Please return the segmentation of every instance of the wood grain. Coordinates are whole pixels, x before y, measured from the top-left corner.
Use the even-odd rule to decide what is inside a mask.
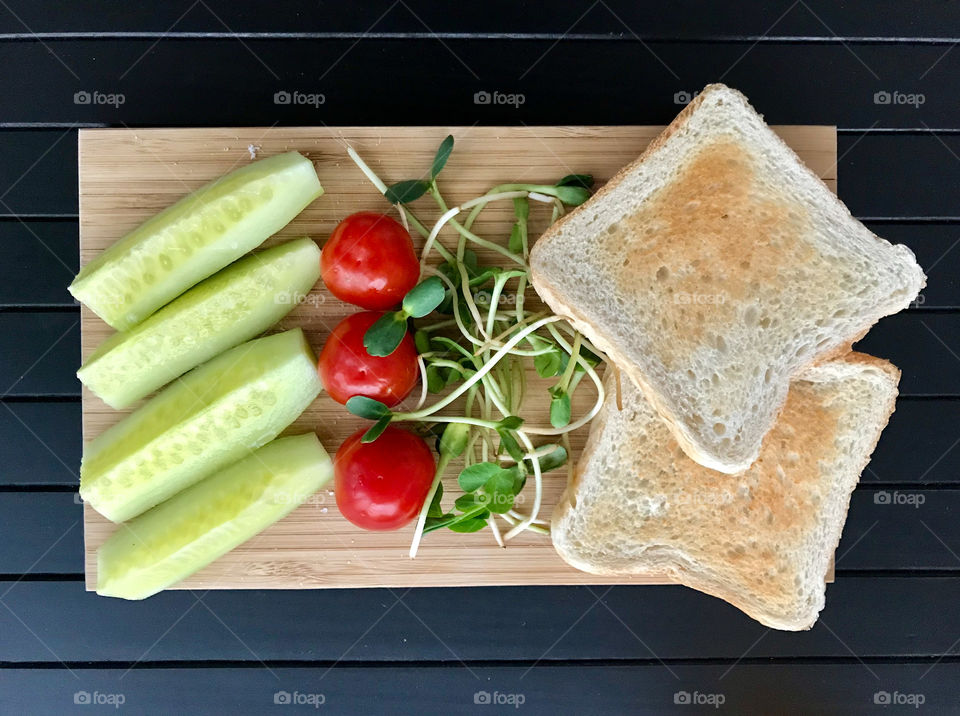
[[[151,215],[214,178],[251,161],[251,149],[260,157],[296,149],[314,161],[326,193],[269,242],[306,234],[321,242],[341,218],[358,210],[387,210],[389,206],[345,154],[349,142],[388,183],[425,172],[439,140],[451,132],[457,144],[440,184],[451,205],[482,193],[495,184],[514,181],[552,183],[567,173],[592,173],[601,183],[640,153],[662,128],[661,127],[394,127],[81,130],[79,140],[80,247],[82,265]],[[527,533],[510,542],[507,549],[498,548],[487,531],[469,535],[440,532],[426,536],[416,561],[406,557],[413,527],[390,533],[363,532],[339,516],[330,491],[322,490],[286,518],[180,584],[181,589],[451,586],[560,584],[661,583],[663,579],[605,578],[574,571],[557,557],[548,538]],[[833,127],[793,126],[774,128],[831,189],[836,191],[836,133]],[[321,284],[279,325],[283,329],[301,325],[317,350],[333,325],[354,309],[332,298]],[[331,455],[345,437],[365,423],[322,395],[287,432],[316,431]],[[116,527],[85,504],[84,511],[86,582],[88,590],[96,584],[96,549]],[[85,443],[122,418],[84,388],[83,395],[83,435]],[[488,207],[474,227],[487,237],[506,237],[513,217],[509,202]],[[82,353],[84,358],[112,331],[85,307],[82,311]],[[547,395],[533,378],[525,416],[530,424],[545,424]],[[548,517],[565,484],[565,472],[557,471],[545,477],[543,515]],[[575,416],[589,407],[593,394],[585,385],[574,404]],[[532,209],[531,236],[545,228],[546,210]],[[431,221],[436,215],[423,199],[413,207],[421,220]],[[583,448],[585,428],[571,435],[574,457]]]

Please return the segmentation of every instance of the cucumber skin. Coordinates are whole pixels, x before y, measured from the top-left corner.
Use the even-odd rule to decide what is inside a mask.
[[[98,595],[137,600],[151,596],[201,569],[282,518],[331,479],[333,470],[331,461],[314,433],[276,439],[238,462],[196,484],[119,528],[98,550]]]
[[[102,343],[78,371],[78,378],[109,406],[117,410],[124,409],[192,368],[265,331],[295,307],[297,296],[305,296],[320,277],[320,250],[310,238],[289,241],[238,261],[194,287],[129,331],[115,334]],[[247,303],[246,311],[239,307]]]
[[[86,446],[81,465],[80,496],[110,521],[123,523],[274,439],[303,412],[321,391],[315,358],[300,328],[243,343],[190,372]]]
[[[145,222],[115,243],[83,267],[69,287],[70,293],[116,330],[128,330],[189,288],[254,248],[282,228],[324,192],[311,161],[296,152],[289,152],[252,163],[211,182]],[[236,212],[243,201],[249,205],[245,216],[225,218],[224,212]],[[173,257],[181,259],[176,266],[164,268],[163,261],[171,262]],[[153,277],[149,287],[145,287],[148,275]],[[214,233],[217,225],[223,230],[218,236]],[[269,190],[269,198],[260,193]]]

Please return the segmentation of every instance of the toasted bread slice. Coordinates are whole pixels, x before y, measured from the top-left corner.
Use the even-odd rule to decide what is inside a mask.
[[[824,363],[805,370],[791,386],[783,413],[764,441],[758,460],[744,473],[732,477],[704,467],[687,457],[640,391],[627,379],[620,382],[622,410],[618,409],[616,371],[609,368],[605,380],[608,396],[593,425],[586,449],[552,518],[552,542],[562,558],[578,569],[597,574],[667,574],[680,583],[726,600],[766,626],[790,631],[811,628],[824,604],[826,576],[841,534],[851,494],[894,408],[900,371],[884,360],[852,352],[844,360]]]
[[[925,276],[908,247],[891,244],[868,231],[775,134],[740,93],[722,85],[710,85],[695,99],[636,162],[626,167],[586,203],[549,229],[535,244],[531,258],[533,286],[554,311],[565,316],[634,381],[669,425],[683,450],[699,463],[726,473],[740,472],[754,461],[785,400],[790,380],[809,364],[844,351],[881,317],[906,308],[925,284]]]

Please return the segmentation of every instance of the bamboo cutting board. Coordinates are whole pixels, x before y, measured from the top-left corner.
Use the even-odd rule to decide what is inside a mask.
[[[449,133],[457,139],[454,151],[439,183],[451,207],[505,182],[553,183],[568,173],[592,173],[600,184],[641,153],[662,127],[628,127],[394,127],[81,130],[79,140],[80,252],[84,264],[139,223],[211,180],[259,157],[296,149],[313,160],[326,192],[279,234],[281,238],[309,235],[322,244],[339,220],[359,210],[390,211],[390,207],[347,156],[345,146],[350,143],[387,184],[424,174],[441,139]],[[414,527],[386,533],[365,532],[351,525],[338,514],[331,491],[324,489],[281,521],[180,584],[178,588],[290,588],[662,583],[664,579],[608,578],[585,574],[566,565],[555,553],[548,537],[525,532],[504,549],[497,547],[488,529],[471,535],[440,531],[425,536],[415,561],[406,556]],[[836,133],[833,127],[794,126],[774,128],[831,188],[836,190]],[[317,353],[333,325],[356,309],[331,297],[321,283],[279,326],[284,329],[302,325]],[[344,408],[322,394],[287,433],[315,430],[331,456],[344,438],[368,422],[349,415]],[[116,527],[85,504],[84,515],[87,589],[96,586],[96,549]],[[84,443],[122,418],[84,388],[82,402]],[[504,240],[513,221],[511,202],[491,203],[474,226],[479,235]],[[112,330],[85,307],[82,311],[82,354],[85,359]],[[548,396],[534,373],[524,413],[530,424],[546,424]],[[545,476],[542,516],[548,518],[566,482],[565,468]],[[574,417],[588,410],[594,398],[592,387],[585,380],[574,406]],[[544,229],[549,209],[532,203],[531,238]],[[412,206],[428,226],[437,215],[426,198]],[[587,435],[586,427],[570,435],[575,459]],[[446,480],[450,502],[457,491],[452,476]]]

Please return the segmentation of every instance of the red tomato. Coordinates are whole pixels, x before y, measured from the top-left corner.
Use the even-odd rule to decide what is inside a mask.
[[[418,283],[420,268],[409,232],[391,217],[370,212],[360,212],[349,216],[338,224],[323,248],[321,259],[321,274],[326,287],[339,299],[369,310],[387,310],[399,304],[406,293]]]
[[[393,426],[388,426],[381,436],[371,443],[362,443],[361,438],[368,428],[364,427],[349,437],[336,453],[334,464],[336,502],[344,517],[361,528],[372,530],[393,530],[408,524],[419,512],[428,493],[435,474],[436,467],[433,455],[426,442],[414,434]]]
[[[375,312],[359,312],[345,318],[336,326],[324,345],[318,361],[318,372],[325,389],[330,396],[343,405],[353,396],[360,395],[375,399],[391,407],[403,400],[417,383],[419,375],[418,354],[409,330],[397,349],[387,357],[370,356],[363,343],[365,333],[383,314]]]

